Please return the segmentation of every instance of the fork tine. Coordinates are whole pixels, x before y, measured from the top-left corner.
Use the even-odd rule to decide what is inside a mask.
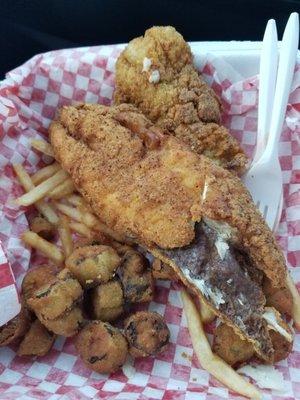
[[[268,211],[268,205],[266,205],[265,204],[264,209],[263,215],[265,219],[266,219]]]
[[[278,214],[278,207],[271,206],[273,207],[270,207],[266,216],[266,218],[265,218],[268,225],[272,230],[274,229],[274,225],[275,225]]]

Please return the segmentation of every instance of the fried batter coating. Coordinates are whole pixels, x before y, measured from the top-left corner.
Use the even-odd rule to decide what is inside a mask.
[[[46,284],[50,284],[56,280],[56,276],[59,271],[56,266],[50,265],[41,265],[34,268],[30,268],[27,272],[22,282],[21,291],[22,289],[22,295],[26,302],[30,298],[34,296],[34,292]]]
[[[150,268],[148,260],[141,254],[132,250],[130,250],[125,253],[122,263],[118,270],[118,273],[122,283],[124,294],[125,301],[129,303],[136,303],[147,302],[151,301],[153,297],[154,283]]]
[[[123,313],[124,307],[124,302],[122,285],[118,279],[113,280],[102,284],[91,290],[91,296],[92,314],[94,319],[100,320],[106,322],[106,321],[110,322],[115,320]]]
[[[7,323],[0,327],[0,347],[5,346],[12,343],[16,341],[20,338],[26,333],[29,328],[30,324],[30,317],[28,311],[26,307],[22,306],[20,313]]]
[[[281,317],[280,313],[273,307],[266,307],[264,315],[266,320],[268,324],[269,333],[271,338],[274,350],[274,362],[276,362],[286,358],[292,350],[294,333],[290,327]]]
[[[66,337],[70,337],[75,335],[79,330],[82,326],[84,320],[81,307],[75,305],[75,306],[70,309],[66,311],[57,318],[52,320],[44,319],[41,313],[38,317],[41,323],[50,331],[58,335],[61,335]]]
[[[263,291],[266,297],[267,305],[271,307],[275,307],[279,312],[291,316],[292,312],[293,302],[291,294],[287,287],[284,286],[279,288],[274,287],[269,279],[265,278],[263,282]]]
[[[274,362],[278,362],[287,358],[292,351],[293,346],[293,342],[290,342],[285,339],[280,333],[274,330],[270,330],[270,335],[274,349]]]
[[[174,281],[178,280],[178,279],[172,268],[168,264],[164,263],[156,257],[153,262],[151,267],[152,269],[152,274],[155,280],[156,279],[169,280]]]
[[[30,229],[34,232],[38,234],[43,238],[47,240],[50,240],[54,237],[55,227],[49,222],[44,218],[40,216],[36,216],[38,217],[34,217],[30,223]]]
[[[79,281],[83,287],[87,288],[102,283],[108,282],[114,275],[116,270],[120,264],[121,260],[116,251],[112,247],[101,245],[94,245],[92,246],[85,246],[77,248],[66,260],[66,266]]]
[[[28,331],[20,344],[17,352],[19,356],[43,356],[47,354],[50,350],[53,344],[55,339],[55,335],[47,330],[40,322],[37,318],[31,325],[29,331]]]
[[[218,125],[220,121],[221,107],[218,99],[214,92],[204,81],[193,65],[193,57],[189,46],[182,37],[173,27],[153,27],[146,31],[144,36],[132,40],[118,58],[116,65],[116,89],[114,95],[115,104],[128,103],[136,105],[149,119],[186,143],[195,152],[205,155],[224,167],[235,171],[240,174],[245,170],[247,159],[236,139],[231,136],[226,128]],[[150,78],[157,74],[156,82]]]
[[[234,331],[231,327],[223,323],[220,323],[215,330],[214,334],[213,351],[221,357],[225,361],[230,365],[235,365],[235,364],[249,360],[254,354],[254,349],[251,343],[246,340],[244,340],[238,335]]]
[[[81,358],[87,367],[99,373],[111,373],[117,371],[125,362],[128,351],[128,346],[125,338],[119,330],[106,322],[106,323],[99,321],[91,321],[81,330],[76,338],[75,346]]]
[[[165,135],[139,112],[134,106],[126,105],[108,107],[97,105],[80,105],[62,108],[58,121],[52,123],[50,129],[50,138],[57,159],[70,174],[77,189],[103,222],[120,235],[131,238],[149,250],[154,256],[171,265],[184,284],[213,307],[217,315],[254,343],[256,350],[267,360],[271,361],[272,357],[271,343],[261,313],[264,303],[264,298],[259,298],[260,306],[258,318],[262,328],[250,335],[241,324],[237,324],[234,311],[225,314],[219,310],[220,304],[202,290],[192,279],[188,279],[184,266],[178,266],[166,252],[171,249],[180,252],[197,242],[196,232],[203,221],[220,239],[224,240],[233,258],[235,250],[229,246],[241,249],[249,261],[249,266],[261,270],[271,280],[273,287],[281,287],[286,280],[286,271],[285,260],[273,235],[255,206],[248,191],[237,177],[216,165],[204,156],[198,155],[173,136]],[[247,302],[242,302],[240,315],[251,322],[251,317],[247,317]],[[229,266],[224,261],[225,275]],[[236,267],[243,272],[236,259]],[[223,260],[218,255],[218,263]]]
[[[158,354],[164,351],[169,342],[170,334],[169,330],[161,315],[155,312],[140,311],[132,315],[125,321],[124,334],[128,341],[130,354],[134,357],[145,357]]]
[[[161,145],[155,150],[148,150],[139,136],[117,122],[114,116],[126,113],[137,125],[150,130],[153,125],[131,105],[108,107],[97,105],[65,106],[61,111],[59,119],[50,125],[50,137],[56,157],[70,174],[78,190],[100,218],[111,228],[124,236],[134,237],[138,242],[152,249],[156,246],[163,248],[175,248],[187,245],[195,238],[194,223],[204,218],[223,223],[231,229],[233,237],[248,254],[255,267],[263,271],[275,287],[280,287],[286,276],[286,270],[284,258],[274,237],[252,201],[250,194],[239,179],[211,162],[207,157],[196,155],[174,137],[165,135]]]
[[[64,313],[72,308],[76,302],[80,301],[83,295],[83,291],[79,283],[70,273],[66,268],[57,275],[57,279],[52,283],[44,285],[34,293],[33,297],[27,300],[30,307],[40,319],[47,320],[53,320],[59,317]]]
[[[220,323],[215,330],[214,334],[213,351],[217,354],[230,365],[232,365],[249,360],[255,353],[253,345],[248,341],[242,339],[240,335],[238,335],[234,332],[233,328],[223,323]],[[290,327],[281,319],[279,314],[275,310],[275,315],[279,326],[281,326],[291,338],[290,341],[271,325],[268,325],[269,333],[274,350],[274,362],[277,362],[286,358],[292,352],[293,342],[292,338],[293,334]],[[267,306],[266,310],[271,310]]]

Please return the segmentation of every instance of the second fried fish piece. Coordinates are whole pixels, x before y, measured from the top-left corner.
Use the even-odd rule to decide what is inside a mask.
[[[220,103],[215,93],[206,83],[193,65],[193,58],[190,47],[173,27],[167,26],[156,27],[146,30],[145,35],[132,40],[118,58],[116,65],[116,87],[114,95],[115,104],[128,103],[136,105],[149,119],[187,144],[191,149],[199,154],[204,154],[218,164],[239,174],[243,173],[246,167],[247,159],[237,140],[231,136],[225,126],[220,126],[221,114],[221,108]]]
[[[196,154],[174,136],[166,134],[148,120],[133,106],[127,105],[108,107],[97,105],[80,105],[63,108],[58,119],[50,126],[50,138],[57,159],[70,174],[76,187],[101,220],[117,233],[131,238],[149,250],[153,255],[172,267],[181,280],[203,300],[212,307],[221,320],[234,328],[235,332],[252,342],[257,353],[268,362],[273,362],[274,349],[268,332],[265,311],[265,300],[260,279],[255,278],[260,270],[270,280],[273,287],[282,288],[286,279],[285,260],[271,232],[253,203],[247,190],[236,176],[212,163],[208,158]]]

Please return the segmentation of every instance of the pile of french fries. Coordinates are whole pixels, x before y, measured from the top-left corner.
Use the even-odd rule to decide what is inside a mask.
[[[73,242],[72,233],[76,233],[84,237],[91,239],[95,238],[100,232],[116,240],[120,241],[123,239],[106,226],[92,213],[82,197],[75,193],[75,188],[71,179],[67,172],[63,171],[61,167],[56,161],[50,165],[46,166],[30,176],[21,164],[12,165],[18,178],[26,193],[14,201],[20,206],[29,206],[34,205],[40,214],[59,234],[62,246],[62,250],[56,245],[47,240],[37,233],[39,231],[38,226],[35,226],[35,231],[31,230],[23,233],[22,239],[26,244],[35,249],[40,251],[56,264],[61,265],[64,261],[72,252],[74,243]],[[54,156],[53,150],[50,144],[41,140],[33,140],[31,144],[36,149],[49,156]]]
[[[30,176],[20,164],[12,166],[17,176],[26,193],[14,201],[20,206],[27,206],[34,205],[41,215],[59,235],[61,243],[61,248],[39,235],[39,230],[38,221],[33,229],[22,234],[22,240],[28,245],[41,252],[58,265],[62,265],[65,259],[72,253],[74,245],[72,234],[77,234],[91,240],[102,234],[120,242],[125,242],[124,238],[117,234],[100,221],[93,213],[82,197],[77,193],[70,177],[61,167],[55,160],[51,165],[46,166]],[[194,350],[203,368],[230,389],[242,395],[255,399],[260,399],[261,395],[257,388],[242,377],[229,365],[212,351],[204,330],[203,324],[210,322],[215,318],[215,314],[204,302],[200,301],[200,312],[195,305],[190,295],[183,289],[181,295]],[[293,296],[294,302],[293,318],[296,326],[300,328],[300,299],[299,294],[292,279],[288,276],[287,284]],[[50,144],[41,140],[32,140],[31,146],[49,156],[54,157],[54,153]]]

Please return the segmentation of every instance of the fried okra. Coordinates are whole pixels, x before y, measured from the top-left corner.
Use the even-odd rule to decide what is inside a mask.
[[[154,279],[171,280],[178,280],[172,268],[167,264],[156,258],[153,262],[152,265],[152,274],[154,278]]]
[[[221,357],[225,361],[230,365],[234,365],[239,362],[243,362],[251,358],[254,354],[254,350],[252,344],[247,341],[242,339],[239,335],[237,335],[231,327],[221,322],[217,327],[214,334],[213,351]]]
[[[38,216],[33,218],[30,224],[30,230],[38,234],[43,238],[47,240],[51,240],[54,237],[55,229],[54,225],[53,225],[44,218],[40,216]]]
[[[41,317],[45,320],[52,320],[58,318],[65,312],[71,309],[77,301],[78,302],[82,297],[83,291],[79,283],[70,273],[67,269],[63,269],[57,276],[55,281],[45,285],[35,291],[33,297],[27,300],[29,305],[39,318]]]
[[[80,356],[87,367],[99,373],[112,373],[119,369],[125,362],[128,351],[128,347],[126,339],[118,329],[106,322],[96,321],[91,321],[81,330],[76,338],[75,346]]]
[[[120,264],[121,260],[116,251],[111,247],[103,245],[95,245],[93,246],[87,246],[79,247],[66,259],[66,266],[78,280],[84,288],[94,286],[98,284],[107,282],[113,278],[116,270]]]
[[[91,296],[92,314],[93,318],[103,321],[113,321],[121,315],[124,309],[124,305],[123,292],[122,286],[119,280],[115,279],[106,283],[104,283],[91,290]]]
[[[27,331],[29,327],[30,321],[28,310],[24,307],[22,307],[20,313],[4,325],[0,327],[0,347],[5,346],[16,341],[18,339],[22,337]]]
[[[73,336],[78,332],[82,325],[84,321],[83,317],[82,310],[79,306],[74,306],[73,308],[65,312],[60,316],[54,320],[44,319],[40,316],[39,318],[42,324],[50,331],[58,335],[63,335],[61,336],[69,337]]]
[[[154,283],[149,264],[148,260],[141,254],[135,251],[131,250],[126,252],[123,258],[123,262],[118,271],[119,276],[121,280],[123,287],[125,301],[129,303],[134,303],[147,302],[152,300],[153,295]]]
[[[128,251],[133,251],[134,249],[130,246],[127,244],[121,243],[114,241],[111,244],[112,247],[117,251],[120,256],[124,256]]]
[[[21,342],[17,352],[19,356],[43,356],[48,353],[52,346],[54,342],[55,338],[55,334],[47,330],[41,323],[37,318],[31,325],[29,330]]]
[[[22,295],[26,303],[29,298],[33,297],[35,291],[39,289],[46,284],[50,284],[56,280],[56,276],[58,272],[57,267],[50,265],[41,265],[34,268],[29,269],[24,278],[22,282]]]
[[[124,334],[128,341],[130,354],[134,357],[144,357],[161,353],[166,347],[169,341],[170,333],[168,328],[161,315],[155,312],[140,311],[130,316],[125,322]]]

